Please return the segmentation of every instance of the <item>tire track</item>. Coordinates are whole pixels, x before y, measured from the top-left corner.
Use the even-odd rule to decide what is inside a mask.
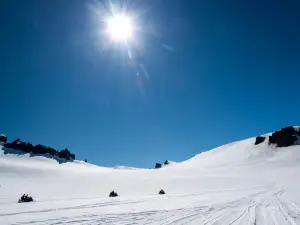
[[[142,201],[138,200],[140,201],[136,201],[120,202],[121,201],[113,202],[108,202],[92,204],[89,204],[74,206],[69,207],[53,208],[41,210],[34,210],[21,212],[13,213],[8,213],[0,214],[0,216],[15,216],[24,214],[39,213],[45,213],[55,211],[71,210],[82,209],[100,207],[104,207],[108,206],[121,205],[131,204],[135,204],[140,203],[145,201],[143,199]]]
[[[277,198],[276,196],[274,199],[276,203],[278,206],[278,207],[283,214],[286,220],[292,225],[297,225],[294,219],[290,216],[289,215],[285,210],[282,205]]]
[[[91,204],[85,204],[69,207],[62,207],[55,209],[53,208],[41,210],[34,210],[23,212],[0,214],[0,216],[16,216],[26,214],[30,217],[35,213],[44,213],[53,211],[76,210],[80,210],[64,214],[63,212],[57,214],[68,215],[77,215],[68,217],[60,217],[48,218],[48,220],[44,220],[42,214],[40,214],[40,221],[35,220],[20,222],[14,224],[37,224],[41,225],[78,224],[85,225],[98,224],[108,225],[115,224],[141,224],[156,225],[187,224],[216,225],[285,225],[288,223],[291,225],[297,225],[290,213],[295,212],[300,213],[300,208],[295,204],[287,200],[279,198],[284,193],[284,189],[274,187],[270,188],[266,186],[264,189],[260,189],[250,193],[246,193],[237,200],[230,201],[232,198],[220,203],[200,206],[202,201],[195,202],[193,207],[176,209],[164,210],[141,211],[134,213],[133,209],[138,206],[134,204],[148,202],[157,198],[137,199],[134,201],[118,199],[117,201],[95,202]],[[128,209],[132,208],[132,212],[122,211],[118,211],[114,214],[102,214],[96,209],[92,209],[98,207],[120,206],[129,204]],[[170,196],[162,201],[171,201],[176,196]],[[34,204],[38,207],[40,204]]]
[[[247,211],[249,214],[249,208],[252,206],[247,206],[245,210],[244,210],[242,214],[241,214],[231,222],[228,224],[231,225],[237,223],[244,218],[247,214]]]
[[[296,219],[300,216],[300,208],[294,203],[286,199],[278,198],[278,200],[281,204],[288,214],[289,215],[293,218]]]

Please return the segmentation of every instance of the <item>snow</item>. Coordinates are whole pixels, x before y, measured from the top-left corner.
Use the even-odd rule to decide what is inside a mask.
[[[255,137],[245,140],[225,145],[207,152],[202,153],[186,161],[179,163],[173,163],[160,169],[142,169],[127,167],[106,168],[79,161],[60,164],[55,160],[39,156],[5,154],[0,149],[0,224],[131,224],[165,224],[242,225],[252,224],[261,225],[290,225],[300,224],[300,182],[297,178],[300,171],[300,146],[294,146],[286,148],[279,148],[269,147],[266,141],[254,147]],[[18,204],[17,201],[24,192],[35,198],[35,202]],[[108,198],[109,194],[113,189],[121,196],[116,198]],[[157,195],[162,188],[167,195]]]
[[[139,168],[132,167],[122,166],[118,165],[112,168],[115,168],[113,169],[126,170],[135,170]]]

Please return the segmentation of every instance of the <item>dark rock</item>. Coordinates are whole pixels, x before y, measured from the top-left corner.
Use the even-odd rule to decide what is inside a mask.
[[[17,145],[18,149],[24,151],[24,152],[28,152],[28,153],[32,150],[30,149],[29,148],[29,144],[28,146],[26,142],[22,142],[20,141]]]
[[[165,190],[160,190],[159,193],[161,195],[167,194],[163,191]]]
[[[18,203],[33,202],[34,201],[32,197],[27,195],[28,194],[25,195],[24,193],[22,196],[18,201]]]
[[[12,148],[11,145],[12,147],[12,143],[4,143],[3,146],[7,148]]]
[[[266,138],[261,136],[257,136],[259,137],[256,137],[256,140],[254,145],[256,145],[260,144],[265,141]]]
[[[300,135],[300,127],[298,127],[294,130],[296,130],[296,133],[299,137]]]
[[[156,169],[158,169],[162,167],[163,166],[159,163],[156,163],[155,168]]]
[[[167,159],[164,163],[164,165],[169,165],[170,163]]]
[[[66,147],[66,149],[59,151],[57,154],[58,157],[63,158],[69,160],[74,160],[75,158],[75,154],[72,154]]]
[[[19,144],[17,143],[21,141],[20,140],[18,137],[16,140],[11,143],[15,144]]]
[[[19,140],[21,139],[16,139],[16,140],[10,143],[4,143],[3,145],[4,147],[16,150],[20,150],[27,153],[40,154],[48,154],[52,156],[68,160],[75,160],[75,154],[71,153],[67,148],[63,150],[59,151],[58,151],[51,147],[42,145],[40,144],[34,146],[29,142],[24,142]]]
[[[31,153],[33,148],[33,145],[29,142],[27,142],[26,145],[26,152],[27,152]]]
[[[113,192],[110,192],[109,197],[118,197],[118,195],[115,191],[111,191]]]
[[[87,163],[87,159],[85,159],[84,162]]]
[[[51,155],[55,156],[56,155],[58,151],[51,147],[46,147],[47,154],[48,153]]]
[[[32,146],[29,142],[29,144],[25,142],[20,141],[20,139],[18,139],[12,142],[13,143],[8,143],[4,144],[4,147],[13,149],[20,150],[26,152],[31,152],[31,148]]]
[[[76,156],[75,154],[71,153],[70,154],[70,158],[73,160],[75,160]]]
[[[296,133],[296,131],[294,127],[293,126],[289,126],[289,127],[282,128],[280,131],[287,134],[288,135],[295,135]]]
[[[278,146],[276,147],[287,147],[293,145],[294,145],[297,140],[296,131],[294,128],[295,127],[285,127],[280,130],[273,133],[269,138],[269,144],[274,144]]]
[[[33,146],[32,151],[32,153],[37,154],[44,154],[48,153],[46,147],[46,146],[38,144],[39,145]]]
[[[7,143],[7,137],[5,135],[1,134],[0,135],[0,143]]]

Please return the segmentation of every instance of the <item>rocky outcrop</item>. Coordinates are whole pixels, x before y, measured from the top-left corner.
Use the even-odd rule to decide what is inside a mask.
[[[59,151],[51,147],[42,145],[41,144],[35,145],[33,145],[29,142],[24,142],[19,139],[16,139],[16,140],[10,143],[5,143],[3,146],[6,148],[17,150],[20,150],[26,153],[39,154],[48,154],[52,156],[67,160],[74,160],[76,156],[67,149],[67,148],[63,150]]]
[[[0,134],[0,143],[7,143],[7,138],[4,134]]]
[[[290,126],[291,127],[286,127],[281,129],[281,130],[275,132],[270,136],[269,137],[269,144],[273,144],[277,146],[278,147],[286,147],[294,145],[298,139],[297,134],[299,137],[299,130],[295,129],[294,127]]]
[[[29,153],[32,151],[32,144],[28,142],[28,143],[20,141],[20,139],[16,139],[16,140],[10,143],[6,143],[5,142],[4,147],[13,149],[18,150],[19,150]]]
[[[163,166],[159,163],[156,163],[155,168],[156,169],[158,169],[162,167]]]
[[[75,155],[73,154],[72,154],[67,148],[63,150],[58,152],[57,155],[58,157],[67,159],[68,160],[73,160],[75,159]]]
[[[256,137],[256,141],[255,141],[254,145],[256,145],[260,144],[264,142],[266,138],[261,136],[257,136],[259,137]]]

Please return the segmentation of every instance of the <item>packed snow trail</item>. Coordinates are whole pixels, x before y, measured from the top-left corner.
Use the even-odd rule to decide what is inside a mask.
[[[176,163],[157,170],[140,169],[104,168],[78,161],[73,163],[59,164],[54,160],[38,157],[6,155],[0,150],[0,224],[48,224],[136,224],[162,225],[173,224],[228,225],[291,225],[300,224],[300,182],[297,178],[300,171],[300,145],[286,148],[273,148],[264,143],[254,147],[254,138],[243,141],[232,143],[198,155],[191,159],[181,163]],[[18,200],[24,192],[34,197],[35,202],[18,204]],[[116,198],[108,198],[108,194],[114,189],[120,196]],[[166,190],[167,195],[157,195],[160,189]]]
[[[85,224],[133,224],[158,224],[162,225],[173,224],[243,224],[247,225],[262,224],[278,224],[282,225],[289,224],[299,224],[299,220],[300,208],[290,200],[283,198],[284,188],[279,188],[275,186],[266,186],[244,190],[226,191],[218,193],[204,193],[185,195],[157,196],[151,196],[140,198],[124,198],[112,199],[104,198],[73,200],[56,200],[49,202],[38,202],[26,204],[8,203],[0,205],[4,208],[0,216],[1,220],[1,224]],[[184,201],[189,202],[189,206],[186,205],[180,206]],[[227,201],[221,201],[227,198]]]

